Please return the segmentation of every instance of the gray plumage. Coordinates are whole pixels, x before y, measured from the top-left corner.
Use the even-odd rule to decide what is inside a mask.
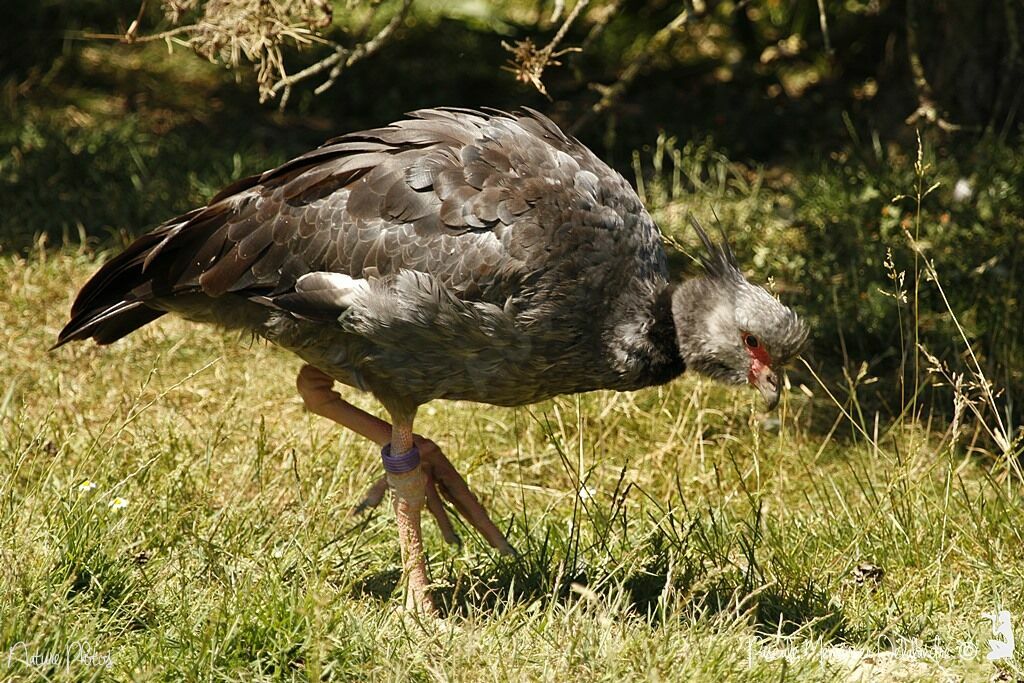
[[[345,135],[262,175],[237,182],[200,208],[155,228],[101,268],[79,293],[57,345],[87,337],[108,344],[167,312],[226,327],[247,329],[289,350],[341,382],[373,392],[390,411],[411,415],[417,406],[438,397],[516,406],[556,395],[600,389],[631,390],[668,381],[689,366],[727,381],[744,382],[739,331],[758,334],[777,361],[796,354],[807,334],[794,314],[762,289],[746,283],[726,246],[709,246],[705,277],[671,285],[659,232],[628,183],[583,146],[535,111],[512,114],[431,108],[382,128]]]

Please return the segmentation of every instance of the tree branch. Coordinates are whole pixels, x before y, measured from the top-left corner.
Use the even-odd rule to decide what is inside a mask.
[[[919,52],[917,23],[916,0],[907,0],[906,6],[907,38],[908,57],[918,101],[918,108],[908,116],[905,121],[909,125],[914,125],[921,121],[936,125],[940,129],[946,132],[959,130],[960,126],[948,121],[940,114],[931,85],[927,79]]]
[[[607,26],[618,12],[624,0],[613,0],[610,4],[600,9],[600,14],[594,23],[581,45],[581,52],[585,52],[603,33]]]
[[[574,134],[585,127],[596,117],[615,105],[654,56],[665,49],[675,35],[689,20],[692,15],[688,9],[684,9],[679,15],[653,35],[639,55],[630,63],[615,82],[609,86],[598,85],[594,87],[601,95],[600,99],[573,124],[570,131]]]
[[[314,94],[319,95],[332,87],[344,70],[379,50],[391,37],[404,20],[414,0],[403,0],[403,4],[387,24],[370,39],[350,49],[335,43],[333,53],[320,61],[294,74],[284,76],[270,88],[271,96],[281,94],[279,107],[283,110],[287,103],[294,85],[330,69],[327,79],[314,90]]]

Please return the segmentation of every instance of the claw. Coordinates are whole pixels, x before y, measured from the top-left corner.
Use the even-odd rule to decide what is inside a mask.
[[[426,502],[427,509],[435,519],[446,543],[453,545],[461,545],[461,541],[443,504],[442,498],[450,503],[461,517],[484,537],[490,545],[504,555],[516,555],[515,550],[491,519],[486,510],[469,488],[466,482],[450,462],[439,447],[430,440],[416,437],[416,443],[420,450],[422,467],[427,477]],[[380,504],[388,487],[386,479],[382,478],[370,486],[362,501],[351,510],[353,515],[366,513]]]
[[[423,440],[420,446],[422,460],[429,475],[432,490],[435,496],[439,493],[455,507],[461,517],[480,532],[492,547],[504,554],[514,554],[514,550],[470,489],[464,479],[446,457],[441,449],[431,442]],[[443,531],[444,523],[439,519]]]

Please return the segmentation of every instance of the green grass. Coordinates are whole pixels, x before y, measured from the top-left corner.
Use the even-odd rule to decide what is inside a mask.
[[[380,467],[372,446],[303,411],[292,382],[299,361],[276,348],[176,320],[160,321],[108,349],[79,344],[48,354],[77,284],[103,256],[69,248],[0,260],[6,290],[0,302],[0,545],[1,675],[59,680],[754,680],[892,680],[989,680],[987,613],[1002,607],[1024,624],[1024,555],[1018,486],[994,476],[990,462],[949,447],[948,438],[901,422],[868,440],[840,416],[837,429],[821,429],[837,414],[819,386],[788,393],[776,423],[760,413],[753,393],[726,391],[692,377],[636,394],[594,393],[516,410],[440,402],[421,410],[417,428],[443,445],[521,553],[516,560],[500,558],[466,529],[462,548],[446,547],[427,521],[429,564],[448,618],[425,624],[402,611],[393,593],[400,568],[392,514],[387,506],[362,519],[347,514]],[[883,568],[881,581],[855,579],[863,562]],[[58,666],[17,662],[49,653],[65,659]],[[72,663],[81,647],[98,660]],[[347,390],[347,398],[372,408],[366,397]],[[111,509],[115,496],[128,506]]]
[[[1012,145],[981,143],[964,159],[941,147],[918,170],[911,146],[862,144],[850,122],[850,149],[830,156],[818,149],[774,167],[734,163],[710,141],[673,144],[667,135],[635,158],[645,200],[673,242],[687,244],[687,211],[712,224],[716,210],[741,256],[814,323],[810,364],[827,386],[798,366],[778,415],[764,415],[753,392],[725,390],[693,377],[637,394],[594,393],[515,410],[439,402],[421,409],[416,429],[440,443],[520,551],[516,559],[501,558],[466,528],[462,548],[446,547],[430,521],[425,522],[430,566],[446,619],[425,623],[400,610],[398,547],[389,506],[358,519],[348,513],[380,471],[376,448],[305,412],[293,386],[299,360],[259,342],[172,319],[161,320],[108,349],[82,343],[49,353],[76,289],[106,256],[98,251],[203,200],[233,178],[261,170],[343,129],[378,123],[403,108],[456,101],[429,88],[415,92],[352,88],[330,119],[246,109],[253,93],[226,85],[214,69],[195,60],[163,61],[162,48],[127,51],[79,45],[1,106],[0,211],[0,665],[0,680],[346,680],[979,681],[1020,679],[1024,646],[998,667],[987,660],[990,611],[1007,609],[1024,643],[1024,493],[1011,468],[1022,448],[1015,397],[1023,384],[1018,285],[1024,159]],[[924,355],[915,374],[914,334],[962,378],[959,405],[948,387],[934,391]],[[466,98],[493,91],[493,61],[466,59],[477,85]],[[956,204],[949,193],[959,177],[970,177],[976,199]],[[931,259],[952,301],[947,307],[924,266]],[[986,406],[982,376],[1006,390]],[[943,183],[916,207],[915,187]],[[377,411],[370,398],[346,389],[346,399]],[[891,297],[903,272],[906,303]],[[922,236],[916,256],[903,228]],[[992,432],[1004,420],[1004,447]],[[394,58],[391,69],[419,62]]]

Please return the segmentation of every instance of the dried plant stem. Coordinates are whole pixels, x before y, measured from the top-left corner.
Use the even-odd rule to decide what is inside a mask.
[[[1005,454],[1009,455],[1012,445],[1008,432],[1004,424],[997,405],[991,382],[986,377],[969,339],[958,318],[955,314],[938,277],[938,273],[929,259],[923,257],[921,261],[928,276],[933,282],[958,332],[973,366],[971,370],[981,387],[988,405],[992,412],[996,422],[996,430],[988,430],[992,437]],[[908,240],[912,239],[910,235],[906,233]],[[915,251],[921,248],[915,245]]]
[[[824,4],[824,0],[818,0],[819,21],[824,43],[825,52],[831,55],[832,51],[827,18]]]
[[[543,83],[543,72],[548,66],[561,64],[557,58],[569,52],[578,52],[581,48],[568,48],[558,51],[556,50],[572,25],[581,13],[588,5],[590,0],[578,0],[573,9],[563,22],[556,33],[546,46],[538,49],[530,38],[510,44],[503,41],[502,46],[513,55],[505,69],[513,73],[518,81],[531,84],[542,94],[550,98]]]
[[[84,32],[71,34],[72,39],[93,40],[105,40],[118,41],[127,44],[140,44],[157,41],[161,41],[192,33],[195,29],[196,25],[183,26],[158,33],[140,36],[135,34],[131,28],[137,26],[133,23],[129,30],[122,34],[115,34]]]
[[[914,248],[914,292],[913,305],[914,327],[914,386],[917,387],[920,380],[920,283],[921,279],[920,256],[919,250]],[[914,246],[918,245],[920,241],[920,233],[922,202],[926,192],[924,185],[925,166],[923,144],[919,130],[917,130],[917,156],[915,166],[916,185],[915,189]],[[917,394],[916,391],[913,400],[913,418],[917,419]]]
[[[948,121],[940,114],[931,85],[928,81],[924,69],[919,50],[916,0],[907,0],[906,7],[906,21],[908,57],[918,101],[918,108],[908,116],[905,122],[909,125],[914,125],[921,121],[934,125],[941,130],[948,132],[959,130],[960,126]]]
[[[691,16],[690,10],[684,9],[679,15],[653,35],[644,48],[626,68],[612,85],[595,87],[601,95],[600,99],[573,124],[570,132],[574,133],[585,127],[596,117],[600,115],[617,103],[622,96],[635,80],[654,55],[664,50],[675,35],[687,22]]]
[[[551,55],[564,38],[569,29],[579,15],[589,4],[589,0],[578,0],[570,14],[566,18],[555,35],[546,47],[541,50]]]
[[[269,89],[272,95],[281,94],[280,106],[282,110],[286,107],[293,86],[298,83],[330,69],[327,79],[314,90],[315,95],[321,94],[333,86],[344,70],[377,51],[387,42],[404,20],[412,4],[412,0],[404,0],[400,8],[387,24],[370,39],[350,49],[334,43],[334,52],[329,56],[294,74],[284,76]]]
[[[879,447],[875,439],[847,409],[843,405],[820,377],[813,367],[806,359],[801,356],[798,359],[804,366],[819,385],[824,390],[831,401],[840,411],[843,417],[847,419],[857,432],[858,431],[874,449],[878,450]]]

